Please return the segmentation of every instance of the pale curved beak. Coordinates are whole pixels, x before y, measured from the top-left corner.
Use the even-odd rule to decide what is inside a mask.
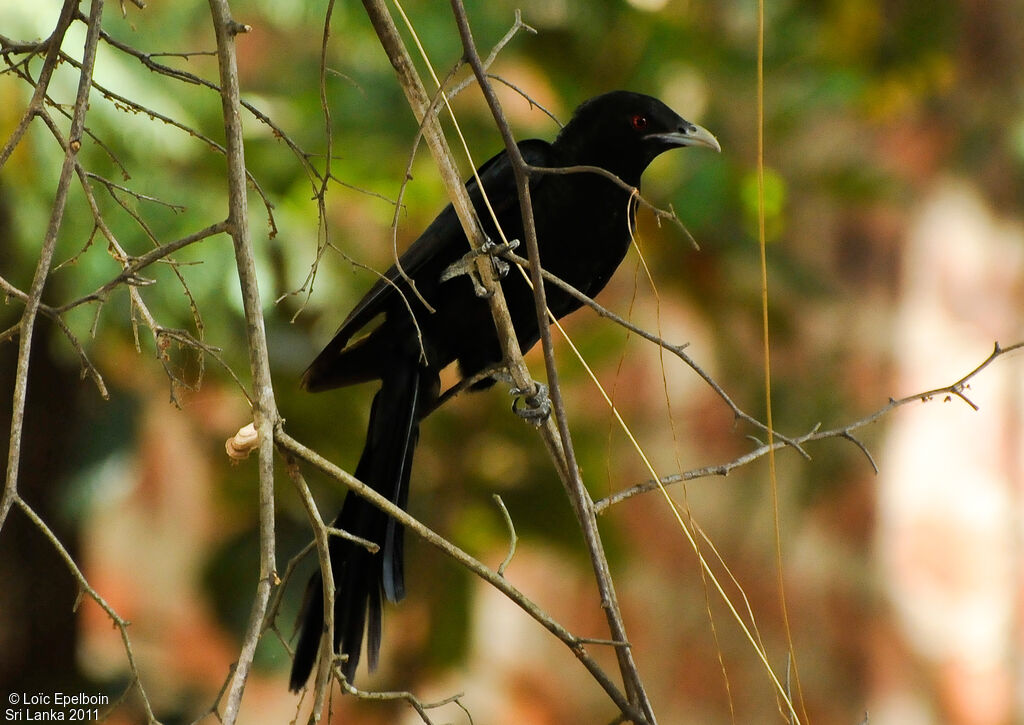
[[[671,146],[702,146],[712,149],[717,152],[721,152],[721,145],[712,133],[703,127],[685,121],[678,131],[667,133],[649,134],[646,138],[658,140]]]

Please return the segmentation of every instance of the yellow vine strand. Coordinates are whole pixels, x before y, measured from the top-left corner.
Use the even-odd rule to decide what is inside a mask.
[[[786,690],[772,669],[764,649],[760,646],[729,597],[705,558],[692,532],[685,522],[677,506],[662,483],[651,462],[589,365],[556,318],[547,310],[550,320],[559,331],[607,403],[615,418],[636,451],[664,497],[697,557],[701,567],[718,592],[729,611],[754,649],[791,714],[793,725],[799,725],[800,721]],[[471,154],[456,117],[440,84],[439,79],[414,27],[398,0],[393,0],[442,96],[454,127],[472,167],[484,201],[503,241],[505,238],[475,169]],[[759,143],[761,143],[760,123],[761,63],[763,52],[760,48],[761,37],[759,37]],[[531,281],[522,268],[516,267],[532,289]],[[769,412],[768,428],[771,437],[771,424]],[[774,456],[769,459],[774,471]],[[763,213],[763,197],[759,205]],[[759,175],[759,184],[763,185],[763,180]],[[759,188],[759,193],[763,194],[763,188]]]
[[[700,565],[703,570],[764,665],[781,697],[786,701],[793,716],[795,725],[799,723],[784,687],[772,669],[765,652],[760,646],[704,556],[690,528],[685,521],[680,510],[666,489],[653,465],[591,368],[557,319],[548,311],[549,319],[559,331],[608,405],[614,417],[636,451],[652,479],[658,482],[658,487],[677,522],[697,556]]]
[[[696,555],[702,571],[710,581],[760,659],[780,696],[784,700],[791,715],[793,725],[799,725],[800,721],[785,688],[772,668],[765,651],[744,620],[706,559],[691,529],[687,524],[679,508],[661,481],[660,477],[646,453],[621,415],[602,384],[575,344],[548,308],[546,312],[552,325],[557,329],[607,404],[613,416],[637,453],[652,479],[658,483],[658,488],[673,514],[679,526]],[[525,270],[521,266],[517,266],[518,271],[532,290],[533,285]],[[721,561],[720,554],[712,547]],[[633,204],[632,195],[628,203]],[[638,193],[635,189],[633,196]]]
[[[411,21],[406,14],[399,0],[392,0],[411,35],[424,62],[443,100],[457,135],[459,139],[481,194],[484,203],[501,239],[502,243],[507,244],[508,242],[492,207],[488,196],[479,177],[476,165],[473,160],[469,147],[446,94],[441,86],[440,80]]]
[[[710,587],[705,569],[701,567],[700,572],[706,612],[714,643],[728,703],[731,722],[736,723],[736,717],[731,684],[725,659],[722,649],[711,603]],[[710,547],[722,567],[738,590],[747,606],[752,628],[762,650],[764,646],[746,594],[721,555],[694,517],[689,502],[687,481],[682,481],[683,506],[690,525]],[[662,382],[673,445],[673,452],[677,471],[682,471],[683,467],[679,449],[680,445],[675,418],[673,412],[665,361],[665,348],[659,345],[658,350]],[[655,316],[658,336],[663,339],[661,311],[661,298],[653,276],[647,263],[640,243],[638,231],[631,230],[632,242],[637,253],[638,263],[642,268],[655,299]],[[634,275],[634,298],[635,296],[637,283]]]
[[[777,470],[774,443],[774,430],[772,409],[768,279],[766,251],[766,226],[764,160],[764,49],[765,33],[764,0],[758,0],[757,45],[757,178],[758,200],[758,241],[760,256],[764,375],[769,474],[772,505],[777,584],[786,640],[799,702],[806,722],[808,718],[799,677],[799,672],[789,617],[784,577]],[[787,705],[794,717],[792,694],[788,692]]]

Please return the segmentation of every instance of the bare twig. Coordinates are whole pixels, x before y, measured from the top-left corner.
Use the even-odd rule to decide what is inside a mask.
[[[136,257],[126,257],[122,272],[91,293],[55,308],[55,313],[62,314],[84,304],[95,301],[103,301],[110,292],[126,284],[130,286],[148,283],[137,275],[143,269],[183,248],[224,232],[228,231],[228,222],[225,220],[211,225],[197,232],[159,246],[147,253]]]
[[[544,281],[560,289],[592,309],[599,315],[670,352],[677,357],[695,372],[705,381],[731,410],[736,420],[745,422],[763,431],[767,431],[767,426],[762,422],[740,408],[713,377],[691,356],[685,350],[689,343],[674,344],[621,317],[563,280],[547,271],[541,270]],[[795,439],[781,435],[776,431],[775,436],[780,442],[793,447],[806,459],[810,458]],[[530,261],[511,252],[504,252],[501,256],[523,268],[527,268]]]
[[[428,714],[427,710],[436,709],[454,703],[459,705],[466,712],[465,708],[460,703],[463,693],[452,695],[437,701],[424,703],[412,693],[405,691],[364,691],[355,687],[345,679],[340,667],[335,666],[335,676],[342,684],[343,689],[348,693],[360,699],[384,701],[404,700],[415,710],[425,725],[434,725]]]
[[[186,83],[207,88],[221,94],[221,89],[218,85],[196,75],[153,61],[153,58],[171,55],[182,57],[193,55],[206,55],[214,53],[204,51],[187,54],[179,53],[144,53],[104,32],[101,36],[104,42],[124,53],[135,58],[151,71]],[[304,150],[277,124],[266,114],[253,104],[243,99],[239,99],[240,105],[248,111],[251,115],[270,129],[275,138],[281,139],[289,148],[300,162],[304,170],[311,182],[324,178],[310,161],[313,155]],[[272,226],[270,236],[274,236],[277,226]]]
[[[260,570],[254,599],[239,658],[228,693],[223,718],[224,725],[232,725],[236,722],[243,692],[260,636],[271,592],[277,581],[275,556],[274,461],[273,431],[280,417],[274,396],[254,253],[248,225],[247,180],[240,113],[240,98],[235,39],[238,34],[246,32],[249,28],[233,20],[227,0],[209,0],[217,42],[221,95],[226,138],[225,143],[228,178],[229,231],[233,241],[246,322],[246,333],[253,386],[253,417],[260,440],[259,455],[259,530]]]
[[[825,430],[818,424],[805,434],[784,439],[776,433],[776,441],[771,445],[761,443],[754,449],[726,463],[694,469],[681,473],[663,477],[660,481],[649,480],[622,490],[600,500],[595,503],[596,510],[601,513],[611,506],[638,495],[655,490],[659,487],[710,476],[725,476],[735,469],[767,455],[770,450],[791,446],[806,456],[803,444],[829,439],[844,439],[853,443],[867,458],[874,471],[878,471],[877,465],[865,444],[855,437],[854,432],[879,421],[897,408],[910,404],[928,402],[938,397],[948,400],[958,397],[976,411],[978,407],[967,397],[965,392],[970,381],[998,358],[1013,351],[1024,348],[1024,340],[1005,347],[996,342],[992,352],[977,366],[952,384],[909,395],[898,399],[890,398],[889,402],[868,415],[845,425]]]
[[[335,590],[329,546],[329,533],[320,515],[307,484],[293,455],[289,454],[285,457],[288,474],[300,496],[312,525],[322,580],[323,614],[323,636],[327,642],[334,642],[334,603]],[[324,705],[332,670],[333,652],[332,647],[322,647],[320,664],[317,670],[314,693],[314,702],[310,716],[310,725],[314,724],[320,718]]]
[[[441,551],[465,568],[497,589],[566,645],[617,706],[638,722],[643,722],[643,716],[628,701],[596,661],[589,655],[580,639],[571,633],[496,572],[423,524],[386,498],[290,436],[279,426],[276,432],[276,442],[279,447],[346,486],[352,494],[361,496],[393,518],[406,529]]]
[[[133,687],[142,701],[148,723],[152,725],[157,722],[147,695],[142,685],[132,645],[128,633],[129,622],[120,616],[106,600],[91,586],[74,560],[57,536],[41,517],[19,496],[16,500],[17,505],[33,524],[47,539],[64,562],[79,587],[79,601],[83,594],[95,601],[119,631],[132,677],[132,681],[125,690],[125,697]]]
[[[486,240],[475,211],[452,157],[448,144],[436,119],[428,115],[429,99],[411,59],[383,0],[363,0],[364,7],[390,60],[418,122],[423,123],[424,135],[466,236],[473,248],[479,248]],[[480,278],[489,295],[488,299],[496,324],[500,344],[511,375],[516,385],[524,389],[532,389],[534,384],[522,357],[504,298],[494,278],[494,271],[483,254],[478,261]]]
[[[109,399],[109,394],[102,376],[90,359],[81,342],[68,325],[59,311],[40,302],[39,311],[52,320],[66,337],[79,357],[82,370],[82,376],[91,378],[96,386],[101,396],[105,399]],[[2,277],[0,277],[0,290],[8,297],[13,297],[26,302],[30,298],[26,293],[15,287]],[[12,338],[21,331],[21,322],[0,334],[0,342],[5,342],[8,338]]]
[[[85,123],[103,5],[102,0],[92,0],[90,16],[91,23],[87,31],[78,89],[70,132],[50,218],[33,279],[20,323],[18,359],[16,369],[6,478],[3,493],[0,497],[0,527],[1,529],[17,491],[25,409],[28,390],[28,376],[33,334],[44,288],[48,278],[64,213]],[[61,18],[51,39],[45,66],[50,73],[70,19],[69,13],[77,4],[71,0],[67,0],[61,14]],[[35,114],[42,112],[40,104],[45,96],[45,83],[41,81],[23,120],[25,127]],[[23,132],[20,125],[0,156],[1,168]]]
[[[214,150],[222,154],[228,154],[227,150],[208,136],[172,117],[149,108],[134,100],[94,82],[93,87],[98,91],[118,109],[134,113],[143,113],[148,117],[176,128],[201,141]],[[273,215],[273,206],[259,181],[246,168],[245,173],[248,180],[261,198],[268,216],[268,222],[271,237],[275,236],[277,232],[276,222]],[[78,61],[71,57],[62,54],[61,60],[73,66],[78,66]]]
[[[171,391],[171,401],[177,405],[176,385],[188,386],[189,385],[171,370],[163,345],[165,328],[158,323],[141,296],[138,286],[147,282],[130,273],[127,285],[133,313],[132,321],[134,326],[136,319],[134,315],[138,313],[147,327],[151,330],[159,359],[170,379]],[[123,268],[129,266],[129,256],[120,243],[104,219],[89,183],[87,173],[76,158],[71,165],[79,178],[81,188],[92,215],[96,227],[108,242],[108,250],[113,257]],[[65,138],[49,112],[42,108],[37,115],[44,123],[61,146],[66,152],[74,147],[72,140]],[[180,341],[191,343],[189,335],[180,336]],[[164,256],[159,250],[154,250],[158,257]],[[140,348],[136,334],[136,348]]]
[[[201,713],[192,721],[191,725],[198,725],[205,720],[208,716],[212,715],[220,720],[219,709],[219,705],[225,694],[229,685],[232,681],[236,665],[232,664],[228,669],[229,670],[225,679],[212,703],[205,711]]]
[[[579,165],[563,167],[538,167],[523,164],[528,175],[563,175],[584,173],[598,175],[610,181],[629,193],[638,203],[651,211],[658,221],[667,220],[677,224],[687,235],[696,248],[696,243],[673,209],[664,210],[651,203],[640,194],[638,189],[625,182],[615,174],[600,167],[587,165]]]
[[[530,275],[551,400],[561,445],[563,480],[566,485],[589,551],[604,611],[613,637],[616,641],[628,641],[603,545],[598,529],[592,500],[584,485],[575,459],[568,421],[558,381],[558,376],[550,330],[528,179],[528,166],[522,156],[477,52],[462,0],[450,0],[462,41],[464,53],[472,68],[504,141],[507,154],[514,172],[530,264]],[[616,648],[616,654],[630,704],[643,713],[644,721],[654,725],[656,718],[629,648]]]
[[[14,149],[18,146],[36,114],[43,108],[52,75],[60,58],[60,49],[69,26],[74,18],[79,4],[78,0],[65,0],[53,32],[44,43],[25,46],[23,52],[34,54],[45,47],[47,52],[38,78],[34,83],[35,87],[25,112],[0,153],[0,170],[5,165]],[[91,79],[92,68],[87,73],[83,71],[82,77]],[[85,109],[80,109],[76,102],[76,113],[84,115]],[[84,126],[84,120],[80,120],[79,134]],[[79,97],[82,93],[82,84],[80,83]],[[95,52],[95,43],[92,43],[92,51]],[[8,48],[8,43],[4,42],[4,47]]]

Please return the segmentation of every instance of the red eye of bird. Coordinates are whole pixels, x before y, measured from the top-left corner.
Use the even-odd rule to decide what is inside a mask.
[[[631,117],[630,122],[633,129],[639,131],[645,130],[648,126],[648,121],[647,117],[641,114],[636,114]]]

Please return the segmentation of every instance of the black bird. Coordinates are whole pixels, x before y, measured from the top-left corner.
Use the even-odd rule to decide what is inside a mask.
[[[469,252],[469,244],[450,204],[399,259],[402,272],[392,266],[359,302],[302,377],[302,387],[311,392],[378,380],[382,383],[372,403],[366,442],[354,475],[400,507],[406,506],[411,465],[421,420],[439,397],[439,372],[454,361],[467,378],[503,360],[487,301],[477,297],[469,276],[445,274]],[[635,221],[628,191],[602,175],[592,173],[532,174],[529,182],[542,267],[592,297],[602,289],[625,256]],[[535,167],[595,166],[607,170],[632,187],[638,187],[643,170],[662,152],[681,146],[721,147],[710,132],[685,120],[658,99],[632,92],[614,91],[582,103],[554,141],[526,140],[517,144],[526,162]],[[403,596],[403,527],[362,498],[349,493],[333,525],[381,545],[377,555],[336,536],[331,538],[330,551],[335,587],[334,650],[348,655],[341,672],[352,682],[366,632],[369,667],[375,668],[381,640],[382,598],[397,603]],[[466,187],[487,235],[494,241],[501,238],[481,197],[481,183],[506,239],[525,238],[511,162],[503,151],[485,163]],[[292,690],[302,689],[315,662],[323,630],[322,580],[318,571],[310,581],[300,617],[302,624],[289,683]],[[525,351],[537,342],[539,334],[532,293],[520,274],[512,273],[501,282],[520,346]],[[579,301],[551,285],[545,286],[548,307],[558,319],[580,307]],[[381,315],[384,319],[372,331],[353,342],[353,337]],[[434,308],[432,315],[421,303],[420,295]],[[411,290],[406,277],[415,280],[416,292]]]

